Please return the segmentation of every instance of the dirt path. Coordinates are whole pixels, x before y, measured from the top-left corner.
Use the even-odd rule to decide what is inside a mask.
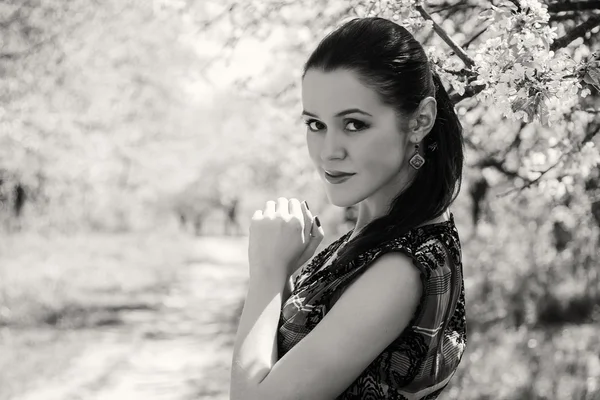
[[[23,395],[14,398],[14,400],[106,400],[200,399],[225,400],[229,397],[229,366],[235,331],[245,291],[247,274],[244,239],[225,241],[221,239],[203,239],[199,244],[198,261],[192,262],[180,272],[178,281],[163,300],[163,306],[157,311],[125,311],[120,314],[123,324],[93,330],[93,336],[89,346],[70,365],[68,369],[50,382],[42,382]],[[208,261],[203,257],[209,253],[212,259]]]

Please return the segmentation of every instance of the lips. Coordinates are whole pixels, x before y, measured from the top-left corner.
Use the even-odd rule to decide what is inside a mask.
[[[324,170],[325,174],[330,176],[333,177],[337,178],[341,177],[350,176],[354,175],[356,173],[348,173],[337,171],[332,171]]]

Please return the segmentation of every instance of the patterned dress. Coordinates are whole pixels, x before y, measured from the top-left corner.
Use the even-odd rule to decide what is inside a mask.
[[[423,291],[419,304],[409,324],[397,337],[336,400],[366,399],[435,399],[446,386],[460,363],[466,344],[465,296],[459,237],[452,212],[448,221],[422,226],[411,230],[402,236],[370,249],[343,266],[335,262],[325,268],[319,269],[352,233],[348,232],[319,253],[295,279],[293,292],[283,306],[280,317],[278,333],[279,359],[283,356],[312,330],[334,305],[348,286],[365,271],[380,256],[391,251],[399,251],[410,257],[414,266],[420,271]]]

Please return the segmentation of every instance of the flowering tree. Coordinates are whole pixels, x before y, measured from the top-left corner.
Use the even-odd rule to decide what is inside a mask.
[[[520,130],[531,120],[542,124],[535,129],[544,143],[536,143],[537,151],[531,152],[532,159],[523,161],[535,163],[536,159],[549,166],[541,170],[530,171],[527,177],[515,172],[510,172],[486,156],[480,166],[495,166],[506,175],[518,177],[527,186],[537,182],[539,178],[563,162],[566,154],[580,151],[579,165],[587,171],[599,163],[600,125],[595,119],[598,105],[597,93],[600,88],[600,52],[564,50],[565,46],[600,26],[600,15],[592,14],[586,21],[557,38],[558,26],[550,26],[550,10],[557,12],[574,11],[598,5],[594,2],[578,2],[570,5],[553,3],[545,5],[538,1],[505,1],[479,12],[478,18],[485,26],[476,32],[461,48],[417,1],[393,2],[381,12],[395,20],[401,20],[414,32],[431,27],[453,51],[455,58],[439,52],[439,47],[429,47],[429,54],[439,71],[456,91],[452,97],[456,104],[473,97],[484,104],[491,105],[504,117],[521,121]],[[567,125],[577,118],[587,129],[577,128],[579,135]],[[476,38],[480,38],[478,45],[468,54],[464,47],[471,45]],[[372,2],[368,15],[376,14],[380,3]],[[590,102],[585,100],[593,89],[596,95]],[[596,145],[587,145],[594,139]],[[470,143],[478,138],[470,137]],[[515,140],[521,140],[518,134]]]
[[[317,40],[344,20],[358,16],[381,16],[397,21],[421,40],[437,70],[453,91],[451,95],[461,115],[471,114],[465,118],[467,142],[479,160],[473,164],[484,169],[490,167],[516,183],[515,188],[529,187],[553,169],[572,175],[573,161],[587,172],[600,161],[598,132],[600,124],[596,119],[600,84],[600,51],[591,51],[598,43],[597,33],[600,22],[600,4],[596,1],[560,2],[544,3],[538,0],[508,1],[431,2],[427,4],[416,0],[362,0],[323,6],[317,1],[298,5],[291,2],[268,1],[244,3],[231,1],[223,5],[222,12],[202,21],[202,28],[209,30],[226,21],[231,35],[223,39],[225,50],[230,49],[244,36],[267,37],[269,32],[284,27],[295,34],[287,34],[282,48],[296,68]],[[489,132],[470,128],[471,118],[474,125],[498,123],[513,132],[514,140],[504,144],[503,148],[485,148],[484,142],[499,143],[489,139]],[[521,164],[512,169],[498,158],[507,158],[509,153],[518,150],[527,152]],[[279,92],[272,92],[267,96],[279,100],[298,83],[288,81]],[[523,138],[534,129],[537,141],[534,147]],[[185,2],[178,2],[181,9],[186,7]],[[486,116],[479,116],[483,108]],[[568,47],[573,41],[578,45]],[[503,128],[502,136],[508,136]]]

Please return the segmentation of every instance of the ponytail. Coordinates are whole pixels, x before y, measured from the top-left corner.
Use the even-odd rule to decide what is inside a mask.
[[[450,98],[438,74],[432,70],[434,91],[437,104],[437,113],[434,125],[424,140],[426,162],[418,171],[412,185],[395,197],[387,214],[375,219],[365,226],[363,230],[341,250],[338,256],[341,264],[347,262],[376,245],[399,237],[413,228],[438,217],[452,204],[460,192],[464,155],[463,129]]]

